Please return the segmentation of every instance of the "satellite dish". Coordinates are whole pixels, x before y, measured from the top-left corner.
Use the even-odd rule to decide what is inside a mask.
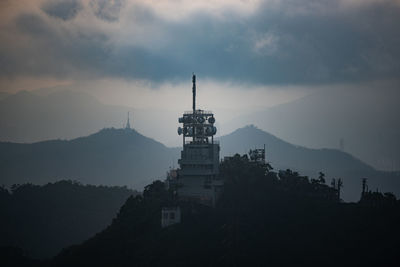
[[[213,117],[209,117],[208,120],[208,122],[212,124],[215,123],[215,118]]]
[[[181,127],[178,127],[177,131],[179,136],[180,135],[181,135],[183,131]]]
[[[188,133],[189,135],[193,135],[193,128],[191,127],[189,128],[188,129]]]
[[[200,123],[204,123],[205,121],[204,117],[198,117],[198,122]]]
[[[184,118],[182,117],[181,116],[178,120],[179,123],[183,123],[184,122]]]

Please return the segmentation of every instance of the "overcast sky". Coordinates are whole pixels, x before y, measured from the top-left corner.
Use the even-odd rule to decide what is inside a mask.
[[[23,82],[24,79],[34,79],[56,84],[63,81],[105,78],[149,81],[154,83],[186,81],[193,70],[203,77],[219,81],[232,81],[250,85],[324,84],[387,79],[399,79],[400,61],[399,50],[400,0],[284,0],[238,0],[180,1],[66,0],[59,1],[3,0],[0,5],[1,11],[0,55],[2,84]]]
[[[187,0],[165,1],[161,0],[132,1],[116,0],[65,0],[61,1],[2,0],[0,6],[0,91],[11,92],[58,86],[91,91],[103,102],[142,108],[162,108],[190,109],[191,72],[197,72],[200,107],[206,109],[256,109],[290,101],[321,88],[334,88],[343,84],[361,88],[371,82],[388,82],[398,88],[400,76],[400,1],[396,0],[231,0],[227,1],[217,0],[199,1]]]

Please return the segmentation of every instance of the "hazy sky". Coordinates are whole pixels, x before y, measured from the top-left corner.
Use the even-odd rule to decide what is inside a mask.
[[[161,0],[149,1],[64,0],[60,1],[2,0],[0,4],[0,33],[1,91],[12,91],[65,84],[102,81],[131,84],[132,90],[146,87],[154,90],[171,87],[184,81],[190,88],[190,75],[193,70],[203,79],[225,90],[233,83],[235,89],[252,89],[313,86],[337,83],[356,83],[368,80],[398,80],[400,71],[400,37],[398,30],[400,23],[400,1],[392,0],[267,0],[263,1],[253,0],[165,1]]]
[[[381,83],[389,84],[400,93],[400,0],[225,0],[192,1],[136,0],[59,0],[1,0],[0,8],[0,92],[13,92],[43,88],[67,88],[89,92],[105,103],[143,109],[152,108],[182,111],[191,108],[191,72],[198,74],[198,107],[215,111],[216,115],[224,113],[222,120],[229,120],[243,112],[248,112],[291,101],[307,94],[322,90],[334,90],[343,86],[355,88],[362,99],[364,87]],[[376,96],[384,94],[376,85]]]

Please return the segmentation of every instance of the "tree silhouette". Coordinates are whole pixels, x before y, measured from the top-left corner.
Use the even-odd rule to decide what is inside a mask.
[[[325,174],[323,172],[319,172],[319,183],[324,184],[325,184],[326,180],[325,182]]]

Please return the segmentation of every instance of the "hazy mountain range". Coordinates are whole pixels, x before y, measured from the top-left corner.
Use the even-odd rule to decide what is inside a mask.
[[[380,85],[381,94],[377,94],[373,89],[364,87],[362,91],[347,87],[322,90],[288,103],[283,104],[245,115],[238,116],[232,121],[226,123],[225,127],[233,131],[240,125],[254,124],[263,129],[289,142],[312,148],[334,148],[343,150],[359,158],[375,168],[389,171],[400,170],[400,116],[400,106],[397,99],[395,90]]]
[[[89,184],[124,185],[140,190],[151,181],[158,179],[165,179],[165,175],[169,168],[176,167],[181,148],[170,148],[133,130],[111,128],[102,130],[92,135],[71,140],[54,140],[28,144],[24,144],[4,142],[0,142],[0,183],[7,185],[30,182],[34,184],[41,184],[62,179],[70,179]],[[329,183],[331,178],[340,178],[344,180],[343,196],[345,200],[355,201],[359,199],[361,188],[361,177],[369,178],[370,189],[378,188],[383,191],[390,191],[400,194],[400,179],[396,174],[380,172],[350,155],[341,151],[329,149],[310,149],[293,145],[282,140],[253,126],[247,126],[220,138],[221,148],[221,158],[238,153],[242,154],[247,153],[250,148],[261,147],[266,143],[267,153],[267,158],[276,170],[290,168],[303,174],[317,177],[319,171],[323,171],[327,176]]]
[[[322,90],[292,102],[244,115],[238,114],[232,121],[224,121],[216,114],[219,131],[218,135],[222,133],[227,134],[245,125],[253,124],[264,130],[292,143],[312,148],[340,148],[353,155],[377,169],[393,171],[400,170],[400,123],[399,119],[400,107],[389,89],[381,88],[385,91],[379,99],[371,90],[366,89],[361,98],[359,93],[347,88],[331,90]],[[0,94],[0,141],[23,142],[34,142],[60,138],[67,139],[88,135],[105,127],[112,127],[119,128],[126,123],[126,112],[131,110],[131,124],[143,134],[149,137],[159,140],[165,144],[179,144],[175,129],[180,112],[171,110],[143,109],[136,109],[129,107],[107,105],[100,102],[93,96],[83,92],[64,90],[38,90],[34,92],[21,91],[15,94]],[[341,139],[343,147],[339,146]]]
[[[151,181],[157,179],[164,179],[167,171],[177,160],[179,152],[179,148],[168,148],[162,144],[140,134],[134,130],[116,129],[104,129],[92,135],[71,140],[56,140],[46,141],[30,144],[0,143],[0,168],[1,184],[27,183],[40,184],[63,179],[76,180],[85,184],[106,185],[126,185],[135,189],[141,189]]]

